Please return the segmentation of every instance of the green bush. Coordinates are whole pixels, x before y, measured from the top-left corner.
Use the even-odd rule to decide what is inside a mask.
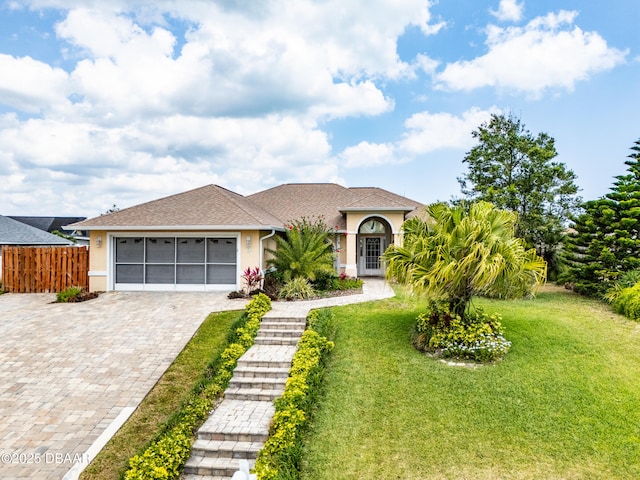
[[[511,343],[504,338],[500,315],[495,314],[490,316],[480,310],[467,314],[463,322],[459,315],[451,313],[446,305],[432,303],[429,313],[418,315],[411,341],[418,350],[435,353],[445,358],[451,358],[471,360],[481,362],[488,362],[500,359],[507,353]]]
[[[336,280],[336,290],[356,290],[361,289],[364,283],[362,279],[350,277],[341,277]]]
[[[283,395],[275,403],[276,408],[269,436],[256,461],[255,471],[258,479],[265,480],[299,478],[299,466],[302,450],[302,437],[308,424],[315,400],[320,388],[324,369],[323,360],[334,346],[332,342],[312,328],[317,327],[325,330],[334,328],[333,314],[328,309],[319,313],[311,312],[308,318],[309,326],[300,339]]]
[[[640,283],[637,283],[630,287],[622,289],[617,297],[612,304],[615,311],[633,320],[640,320]]]
[[[281,289],[279,295],[280,298],[288,300],[296,300],[307,299],[315,295],[316,293],[309,280],[303,277],[297,277],[285,283]]]
[[[67,303],[79,296],[83,291],[82,287],[74,286],[73,287],[69,287],[56,294],[56,301],[60,303]]]
[[[199,427],[206,419],[215,402],[228,386],[238,359],[251,346],[260,326],[260,320],[271,307],[270,299],[265,294],[258,294],[245,306],[246,313],[241,324],[234,328],[228,339],[228,346],[212,364],[205,375],[205,379],[195,387],[189,398],[181,408],[167,423],[156,439],[140,454],[129,459],[130,469],[125,473],[124,480],[166,480],[177,479],[185,463],[190,456],[193,436]]]

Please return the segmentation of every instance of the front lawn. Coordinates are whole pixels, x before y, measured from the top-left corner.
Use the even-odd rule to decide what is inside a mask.
[[[403,296],[385,301],[335,308],[338,326],[335,348],[329,361],[324,384],[324,393],[305,449],[302,478],[311,480],[367,478],[440,479],[640,479],[640,325],[612,313],[607,306],[559,289],[548,288],[533,301],[475,301],[488,313],[501,312],[507,337],[513,344],[505,359],[498,364],[471,368],[445,365],[414,350],[408,338],[416,317],[425,307]]]

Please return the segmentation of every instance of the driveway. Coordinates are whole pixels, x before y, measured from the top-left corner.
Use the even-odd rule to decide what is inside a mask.
[[[242,300],[227,300],[224,293],[192,293],[113,292],[100,295],[97,299],[77,304],[55,304],[53,294],[0,294],[0,479],[53,479],[72,478],[82,464],[95,454],[140,402],[193,335],[209,312],[243,308],[245,304]]]

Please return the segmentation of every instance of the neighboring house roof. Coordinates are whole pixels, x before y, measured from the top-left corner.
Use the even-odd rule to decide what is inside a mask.
[[[5,216],[0,216],[0,244],[3,245],[72,245],[72,242],[59,236],[51,234],[42,230]]]
[[[64,227],[64,226],[85,220],[87,217],[56,217],[34,216],[7,216],[10,218],[20,222],[31,226],[50,233],[57,231],[62,232]]]
[[[303,218],[323,216],[326,226],[340,230],[346,229],[346,221],[342,212],[363,210],[415,212],[422,208],[423,204],[379,188],[348,188],[332,183],[297,183],[281,185],[246,197],[216,185],[211,185],[156,200],[73,224],[68,226],[79,229],[144,230],[172,229],[177,230],[198,229],[202,230],[243,228],[248,229],[283,229],[286,223]]]
[[[283,223],[277,218],[243,196],[216,185],[209,185],[159,199],[73,224],[68,226],[80,229],[96,229],[107,228],[111,230],[154,230],[161,229],[188,230],[236,229],[241,227],[245,229],[260,228],[284,228]]]

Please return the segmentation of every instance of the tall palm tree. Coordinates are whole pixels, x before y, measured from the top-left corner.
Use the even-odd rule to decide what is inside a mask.
[[[536,254],[535,249],[526,249],[524,240],[514,237],[517,214],[510,211],[498,209],[488,202],[479,202],[471,205],[468,209],[463,206],[451,207],[442,203],[433,204],[427,207],[430,220],[412,219],[405,231],[405,240],[403,246],[390,246],[383,256],[388,265],[387,276],[409,286],[416,291],[430,294],[448,302],[450,310],[464,318],[472,297],[478,295],[506,298],[515,298],[530,294],[546,280],[546,262]]]

